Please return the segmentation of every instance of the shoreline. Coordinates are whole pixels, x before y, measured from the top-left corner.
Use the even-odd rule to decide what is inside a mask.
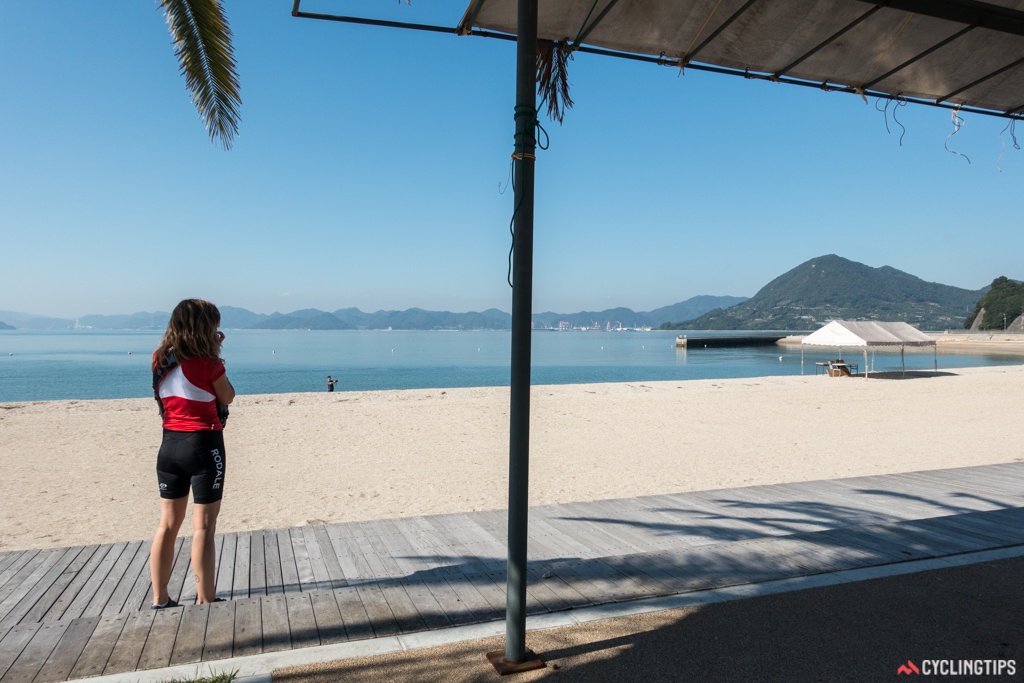
[[[901,380],[877,378],[865,381],[812,375],[725,379],[534,386],[531,393],[531,505],[539,505],[965,466],[1024,460],[1024,430],[1014,400],[1024,380],[1024,364],[950,370]],[[217,531],[226,532],[506,508],[508,468],[508,387],[252,395],[237,397],[225,434],[227,455],[226,493]],[[152,398],[0,403],[0,457],[6,476],[0,480],[0,551],[150,539],[159,509],[154,470],[161,429]]]

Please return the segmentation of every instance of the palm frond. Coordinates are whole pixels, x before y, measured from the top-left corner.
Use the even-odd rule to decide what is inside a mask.
[[[562,123],[565,111],[573,106],[573,101],[570,96],[567,68],[567,62],[572,59],[572,51],[567,41],[556,41],[551,43],[542,43],[538,45],[537,56],[537,74],[538,94],[547,101],[547,112],[550,119]]]
[[[174,45],[181,72],[197,109],[212,141],[219,140],[225,149],[230,149],[238,129],[240,101],[240,91],[232,45],[232,35],[219,0],[160,0]]]

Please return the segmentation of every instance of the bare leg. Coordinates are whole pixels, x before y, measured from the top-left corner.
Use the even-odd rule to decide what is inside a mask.
[[[174,547],[178,532],[185,516],[188,496],[176,499],[160,499],[161,511],[159,524],[152,543],[150,556],[151,579],[153,591],[153,605],[162,605],[168,601],[168,583],[172,569],[174,554]]]
[[[216,524],[222,501],[208,504],[195,504],[193,508],[193,529],[194,533],[191,552],[191,559],[197,587],[197,600],[199,604],[214,602],[216,590],[216,574],[215,565],[216,561],[215,540]]]

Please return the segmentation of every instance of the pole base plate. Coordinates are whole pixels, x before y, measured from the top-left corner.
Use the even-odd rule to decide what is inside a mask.
[[[504,650],[488,652],[486,656],[488,660],[498,673],[503,676],[515,673],[540,669],[546,666],[544,662],[531,650],[527,649],[525,652],[525,659],[520,662],[511,662],[506,659]]]

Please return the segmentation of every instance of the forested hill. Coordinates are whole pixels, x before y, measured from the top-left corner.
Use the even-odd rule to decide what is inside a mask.
[[[1024,283],[1014,281],[1004,277],[999,277],[993,281],[989,290],[979,301],[964,323],[964,328],[971,328],[981,311],[984,310],[984,319],[978,324],[978,329],[989,330],[1001,330],[1009,326],[1019,317],[1024,315]]]
[[[870,319],[890,321],[905,321],[922,329],[935,330],[962,327],[965,319],[986,290],[970,290],[924,281],[917,277],[888,266],[875,268],[834,255],[826,255],[808,261],[771,281],[747,301],[725,309],[719,308],[699,317],[662,327],[669,329],[727,330],[732,329],[812,330],[832,319]]]

